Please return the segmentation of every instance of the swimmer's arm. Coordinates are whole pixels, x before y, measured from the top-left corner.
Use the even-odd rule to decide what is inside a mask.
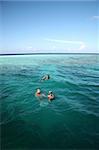
[[[42,82],[46,79],[44,77],[39,80]]]
[[[46,77],[42,77],[42,80],[46,79],[44,78]]]
[[[44,97],[48,97],[43,93],[42,96]]]

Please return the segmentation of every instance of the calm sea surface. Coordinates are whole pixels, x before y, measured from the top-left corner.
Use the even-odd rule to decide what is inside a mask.
[[[28,150],[29,149],[72,149],[99,149],[99,55],[35,55],[27,56],[0,56],[0,75],[1,107],[0,105],[1,113],[0,125],[1,129],[1,146],[2,150],[7,149],[24,149]],[[52,90],[55,94],[56,98],[53,102],[49,103],[46,97],[39,101],[35,96],[35,92],[37,88],[41,88],[41,91],[47,95],[49,90]],[[51,78],[47,81],[43,82],[39,81],[44,74],[49,74]]]

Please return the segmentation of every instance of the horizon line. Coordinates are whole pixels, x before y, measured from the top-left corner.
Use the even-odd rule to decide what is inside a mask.
[[[1,54],[0,55],[0,56],[11,55],[41,55],[45,54],[45,55],[49,54],[53,55],[54,54],[88,54],[86,55],[90,54],[88,55],[97,54],[99,55],[98,51],[97,53],[90,52],[92,53],[88,52],[90,53],[86,52],[88,53],[82,53],[84,52],[80,53],[11,53],[7,54],[9,53]]]

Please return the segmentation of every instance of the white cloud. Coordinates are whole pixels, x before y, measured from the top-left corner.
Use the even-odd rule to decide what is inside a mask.
[[[47,39],[49,38],[45,39],[46,41],[53,42],[63,43],[70,44],[83,44],[83,42],[81,41],[77,41],[67,40],[63,40],[51,39]]]
[[[82,43],[79,48],[79,50],[82,50],[86,48],[86,47],[85,43]]]
[[[33,48],[33,46],[27,46],[22,49],[24,53],[25,52],[31,53],[35,52],[39,52],[41,50],[38,48]]]
[[[99,19],[99,16],[92,16],[92,19]]]
[[[56,43],[66,44],[67,46],[67,49],[71,49],[71,50],[74,49],[78,50],[82,50],[86,48],[86,44],[82,41],[77,41],[67,40],[63,40],[51,39],[48,38],[44,40],[51,42]],[[74,47],[72,48],[71,47],[72,45]],[[70,46],[69,48],[68,45]],[[77,47],[78,47],[78,48],[77,49]]]

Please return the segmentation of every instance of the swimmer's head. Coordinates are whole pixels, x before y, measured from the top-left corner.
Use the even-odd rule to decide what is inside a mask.
[[[37,89],[37,93],[41,93],[41,90],[39,89]]]
[[[52,91],[49,91],[49,94],[52,94]]]
[[[47,74],[48,80],[50,78],[49,74]]]
[[[41,80],[46,80],[50,79],[50,76],[47,74],[43,76]]]

